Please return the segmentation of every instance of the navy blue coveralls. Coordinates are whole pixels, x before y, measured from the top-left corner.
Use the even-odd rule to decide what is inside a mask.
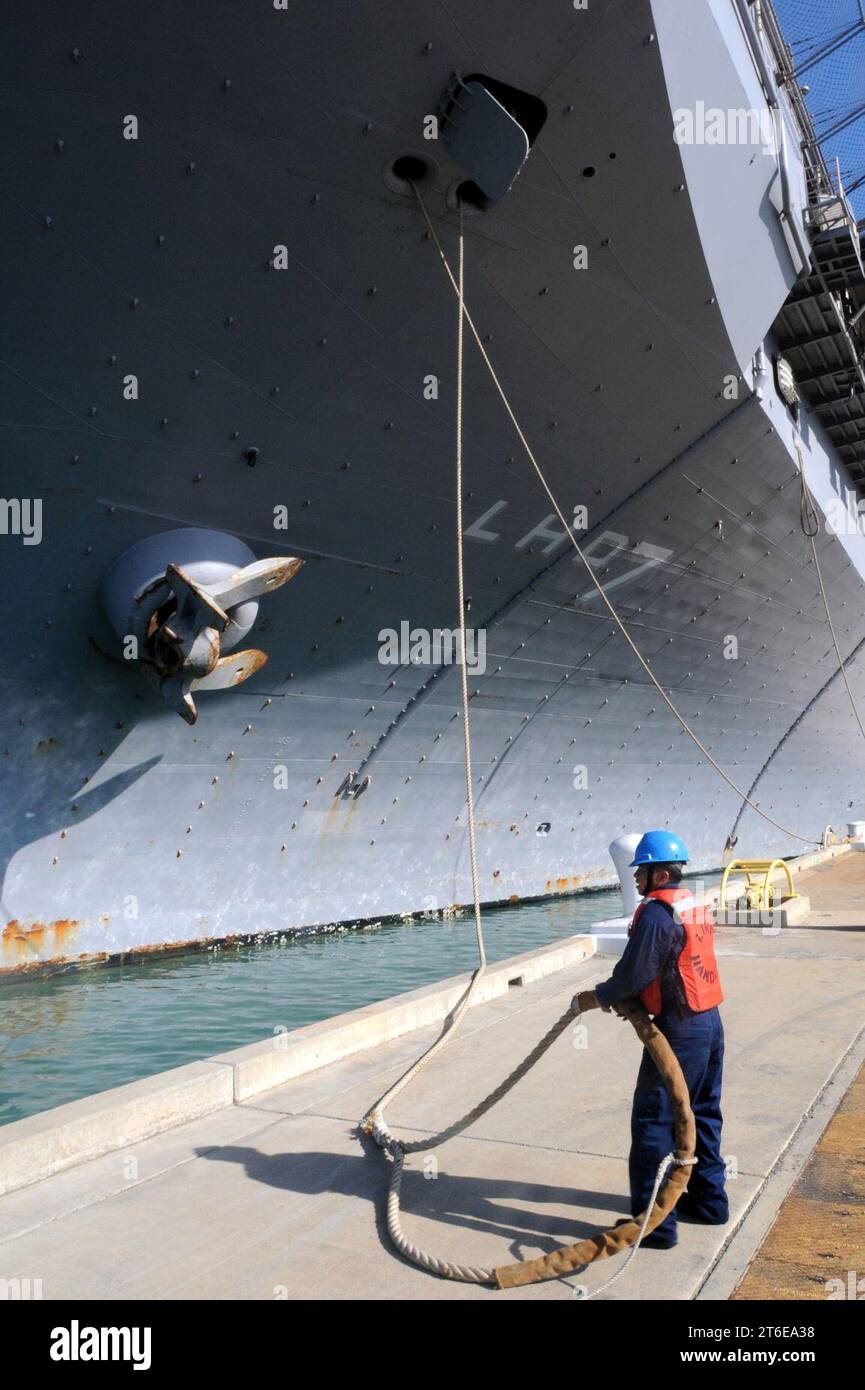
[[[610,979],[594,987],[598,999],[606,1007],[636,996],[660,975],[662,1010],[653,1021],[668,1040],[681,1065],[689,1091],[696,1124],[696,1164],[692,1170],[687,1190],[674,1209],[644,1243],[656,1248],[669,1247],[677,1243],[677,1212],[711,1224],[725,1224],[730,1217],[725,1185],[725,1165],[720,1151],[722,1118],[720,1106],[725,1036],[718,1007],[694,1014],[687,1005],[677,961],[684,945],[684,929],[663,902],[648,898]],[[631,1215],[640,1215],[647,1206],[661,1159],[675,1148],[672,1105],[653,1059],[644,1049],[633,1100],[629,1165]]]

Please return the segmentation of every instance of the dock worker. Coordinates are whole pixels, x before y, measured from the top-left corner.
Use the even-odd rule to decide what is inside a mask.
[[[605,1012],[618,1011],[623,1001],[638,998],[670,1044],[682,1068],[696,1122],[696,1158],[686,1191],[666,1218],[641,1244],[663,1250],[676,1245],[678,1214],[706,1224],[726,1224],[729,1219],[724,1160],[721,1155],[721,1093],[725,1035],[718,1007],[723,998],[714,950],[714,922],[709,909],[694,907],[677,912],[674,904],[691,896],[679,886],[689,851],[680,837],[666,830],[651,830],[641,837],[631,864],[642,899],[629,928],[627,945],[610,978],[594,988],[599,1002]],[[629,1164],[631,1215],[640,1215],[648,1205],[660,1161],[674,1149],[673,1107],[652,1057],[644,1049],[633,1099]]]

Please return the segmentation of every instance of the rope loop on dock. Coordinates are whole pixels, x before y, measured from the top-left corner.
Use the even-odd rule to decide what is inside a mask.
[[[407,1142],[393,1138],[380,1116],[375,1138],[393,1160],[387,1204],[387,1228],[394,1247],[410,1262],[443,1278],[504,1288],[563,1277],[592,1262],[633,1247],[630,1256],[613,1276],[586,1297],[596,1297],[622,1275],[643,1239],[667,1217],[686,1188],[695,1159],[696,1127],[685,1078],[670,1044],[638,1002],[621,1007],[655,1062],[673,1105],[676,1149],[660,1163],[651,1196],[643,1213],[568,1247],[563,1247],[537,1259],[506,1266],[488,1268],[456,1264],[425,1251],[406,1236],[402,1228],[400,1203],[406,1157],[413,1153],[428,1152],[467,1129],[503,1098],[548,1050],[569,1024],[580,1020],[582,1012],[599,1006],[593,991],[582,992],[533,1049],[499,1086],[462,1118],[436,1134],[421,1140]]]

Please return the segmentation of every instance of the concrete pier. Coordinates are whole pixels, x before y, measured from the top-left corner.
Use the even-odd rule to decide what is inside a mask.
[[[590,1291],[611,1276],[624,1256],[589,1268],[569,1280],[503,1292],[436,1279],[403,1262],[391,1248],[381,1217],[389,1170],[381,1152],[355,1134],[360,1115],[438,1035],[446,1002],[459,994],[459,982],[419,992],[429,1020],[413,1029],[409,996],[359,1012],[371,1020],[390,1007],[382,1042],[360,1048],[349,1046],[354,1014],[319,1026],[316,1065],[268,1089],[239,1090],[237,1053],[199,1063],[187,1094],[206,1094],[206,1112],[178,1121],[182,1084],[175,1079],[163,1128],[136,1125],[134,1087],[120,1088],[127,1132],[115,1131],[112,1150],[63,1166],[63,1144],[53,1135],[53,1175],[15,1187],[0,1200],[0,1281],[40,1280],[45,1299],[573,1299],[575,1285]],[[849,853],[799,875],[796,886],[812,900],[810,922],[772,935],[748,928],[719,928],[717,947],[725,994],[724,1151],[730,1170],[731,1223],[722,1229],[680,1221],[678,1246],[670,1251],[642,1250],[604,1299],[728,1299],[735,1293],[865,1058],[865,930],[865,856]],[[585,1034],[569,1028],[525,1080],[471,1130],[434,1153],[410,1157],[403,1192],[404,1229],[415,1242],[454,1261],[493,1266],[536,1255],[577,1239],[628,1214],[629,1107],[641,1049],[631,1027],[612,1015],[594,1013],[584,1018]],[[516,1065],[565,1008],[574,993],[608,977],[616,960],[584,937],[500,965],[484,1001],[470,1010],[449,1046],[387,1113],[393,1133],[417,1139],[465,1113]],[[0,1172],[4,1148],[23,1143],[35,1163],[57,1117],[79,1137],[112,1107],[102,1096],[0,1129]],[[822,1256],[807,1254],[798,1292],[772,1291],[772,1267],[760,1275],[758,1297],[823,1297],[832,1269]],[[851,1103],[843,1150],[828,1146],[843,1166],[861,1161],[865,1111]],[[843,1267],[865,1270],[855,1219],[843,1239]],[[343,1041],[327,1061],[325,1037],[340,1030]],[[269,1043],[243,1075],[260,1076]],[[155,1101],[159,1077],[138,1086]],[[832,1248],[832,1216],[819,1248]]]

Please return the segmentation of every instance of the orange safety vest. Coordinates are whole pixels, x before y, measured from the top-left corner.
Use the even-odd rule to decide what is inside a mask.
[[[677,963],[688,1006],[695,1012],[703,1012],[721,1003],[724,998],[714,951],[714,920],[710,909],[703,907],[692,907],[676,917],[684,929],[685,941]],[[640,992],[640,1000],[649,1014],[658,1014],[663,1010],[660,975]],[[654,890],[646,895],[647,899],[658,899],[671,907],[678,900],[691,896],[683,888],[677,887]],[[628,931],[630,937],[645,906],[645,901],[638,905]]]

